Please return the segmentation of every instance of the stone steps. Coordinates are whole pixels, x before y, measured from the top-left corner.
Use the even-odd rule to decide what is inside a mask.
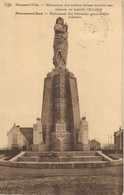
[[[59,152],[51,151],[49,152],[25,152],[25,154],[24,155],[19,157],[17,162],[13,162],[12,165],[12,166],[21,167],[33,168],[48,169],[64,169],[83,168],[88,168],[99,167],[103,167],[108,166],[108,162],[103,160],[102,156],[98,155],[96,155],[96,152],[88,151],[90,152],[83,151],[85,152],[79,151],[63,152]]]
[[[52,158],[46,157],[42,157],[36,156],[38,157],[32,156],[28,157],[26,156],[22,156],[24,157],[19,157],[18,160],[19,161],[35,162],[68,162],[83,161],[102,161],[102,157],[100,156],[83,156],[67,157],[58,157],[54,158],[56,157]]]
[[[45,169],[74,169],[78,168],[76,169],[83,168],[99,168],[103,167],[110,166],[110,165],[109,161],[85,161],[85,162],[80,161],[78,162],[13,162],[11,165],[11,166],[16,167],[34,168]]]
[[[124,164],[122,159],[114,160],[110,158],[101,152],[100,151],[94,152],[80,152],[74,151],[68,152],[49,152],[26,152],[24,151],[20,153],[19,154],[8,161],[4,159],[0,160],[0,165],[10,166],[13,167],[17,167],[42,169],[73,169],[92,168],[100,168],[108,166],[115,166]],[[40,155],[46,155],[44,156],[40,157],[42,156]],[[52,157],[51,155],[52,153]]]
[[[25,152],[25,156],[29,157],[27,156],[33,156],[38,157],[39,156],[40,157],[49,153],[51,153],[57,156],[58,157],[69,157],[82,156],[80,157],[85,156],[95,156],[96,154],[96,152],[94,151],[72,151],[74,152],[70,151],[72,152],[68,151],[66,152],[62,152],[58,151],[60,152],[50,151],[51,152],[45,151],[47,152]]]

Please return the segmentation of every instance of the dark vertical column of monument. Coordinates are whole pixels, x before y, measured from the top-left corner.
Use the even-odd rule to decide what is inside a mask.
[[[79,103],[78,92],[77,85],[77,81],[73,74],[71,73],[69,73],[68,76],[68,107],[67,112],[68,114],[69,128],[71,132],[71,137],[72,149],[77,149],[77,143],[79,127],[80,119],[80,114]]]
[[[50,136],[51,131],[53,124],[53,88],[52,84],[53,82],[53,78],[48,74],[47,78],[44,79],[44,88],[43,97],[42,110],[41,119],[43,131],[43,139],[45,147],[45,148],[42,146],[44,150],[50,150],[51,137]],[[42,151],[42,148],[41,149]]]
[[[67,89],[66,84],[67,86],[66,79],[66,74],[60,73],[54,76],[54,78],[53,86],[54,90],[53,96],[55,97],[53,97],[54,103],[54,112],[53,114],[54,118],[54,122],[57,123],[66,123],[66,118],[68,117],[66,117],[67,101]]]
[[[66,150],[70,150],[70,133],[68,132],[67,113],[67,76],[65,71],[62,70],[64,70],[62,67],[61,71],[57,71],[57,69],[54,70],[53,83],[53,131],[51,135],[52,140],[51,145],[51,149],[54,150],[62,150],[60,151]]]

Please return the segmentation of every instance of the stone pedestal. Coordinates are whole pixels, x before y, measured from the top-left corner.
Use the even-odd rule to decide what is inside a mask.
[[[39,149],[39,145],[42,146],[40,145],[44,145],[43,140],[43,135],[42,126],[41,119],[39,118],[37,118],[37,122],[34,124],[33,125],[33,141],[32,150],[34,151],[38,151]]]
[[[81,144],[83,145],[82,150],[85,151],[90,151],[90,144]]]
[[[43,139],[45,146],[45,150],[58,150],[62,151],[73,150],[78,150],[78,145],[77,141],[79,128],[80,118],[79,104],[77,86],[76,78],[74,77],[73,73],[71,73],[65,68],[61,66],[60,66],[56,68],[50,73],[48,73],[46,79],[45,77],[44,85],[43,102],[41,119],[43,131]]]
[[[90,150],[90,146],[88,138],[88,122],[86,121],[86,117],[83,117],[81,121],[80,122],[80,130],[78,136],[78,142],[81,143],[82,143],[83,147],[83,151],[89,151]]]
[[[42,132],[43,134],[42,130],[42,126],[41,119],[39,118],[37,118],[37,122],[34,124],[33,125],[33,145],[37,145],[43,143],[43,137]]]
[[[53,151],[70,151],[71,150],[70,145],[71,140],[70,137],[70,133],[68,132],[64,133],[66,134],[59,135],[62,136],[58,138],[57,135],[56,131],[55,133],[52,133],[51,136],[51,144],[52,142],[51,149]]]

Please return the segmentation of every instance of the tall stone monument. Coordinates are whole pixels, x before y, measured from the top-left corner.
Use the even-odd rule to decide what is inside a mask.
[[[83,150],[83,146],[82,142],[79,142],[80,130],[80,116],[79,103],[77,86],[77,82],[75,77],[73,73],[69,72],[69,71],[66,67],[67,62],[68,44],[68,25],[64,23],[64,19],[60,17],[56,19],[56,23],[54,27],[55,34],[53,47],[54,51],[53,63],[55,67],[52,72],[48,73],[44,81],[44,87],[43,98],[41,118],[43,142],[38,145],[38,151],[66,151]]]

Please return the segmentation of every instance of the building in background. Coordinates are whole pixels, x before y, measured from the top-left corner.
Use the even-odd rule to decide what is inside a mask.
[[[94,139],[93,139],[89,141],[90,143],[90,149],[93,150],[100,150],[101,148],[101,143],[98,141]]]
[[[123,150],[123,129],[121,129],[121,126],[118,131],[114,132],[114,146],[116,151],[120,151]]]
[[[7,134],[8,138],[8,149],[16,148],[23,149],[24,149],[28,150],[30,147],[32,143],[33,145],[33,128],[25,127],[21,127],[14,124],[14,125]]]
[[[34,124],[33,123],[33,127],[21,127],[19,126],[14,124],[14,125],[7,134],[8,136],[8,149],[19,148],[17,149],[29,150],[33,148],[33,150],[37,150],[39,145],[43,143],[43,137],[42,126],[41,119],[40,118],[36,118],[37,122]]]

